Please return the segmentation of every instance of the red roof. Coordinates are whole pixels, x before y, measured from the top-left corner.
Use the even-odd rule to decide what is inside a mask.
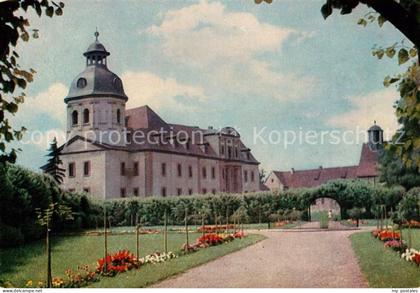
[[[357,173],[357,177],[375,177],[379,175],[378,172],[378,161],[379,159],[378,152],[370,148],[368,144],[364,143],[362,147],[362,150],[360,159]]]
[[[316,169],[287,171],[273,171],[273,172],[283,185],[288,188],[311,187],[315,187],[328,182],[328,181],[338,179],[352,179],[378,176],[378,171],[377,167],[378,163],[378,153],[370,148],[368,144],[363,144],[360,158],[359,165],[355,166],[324,168],[321,167]]]

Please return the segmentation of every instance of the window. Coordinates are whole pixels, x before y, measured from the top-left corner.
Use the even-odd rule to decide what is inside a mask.
[[[83,114],[83,123],[89,123],[89,111],[88,109],[84,109]]]
[[[223,156],[225,152],[225,148],[223,144],[221,147],[221,153]]]
[[[166,197],[166,189],[167,188],[163,187],[161,189],[161,195],[162,197]]]
[[[71,163],[69,163],[68,166],[68,176],[71,177],[75,177],[75,163],[73,162]]]
[[[203,188],[202,191],[203,194],[206,194],[207,193],[207,189],[205,188]]]
[[[161,174],[162,176],[166,176],[166,163],[162,163],[161,166]]]
[[[73,126],[78,124],[78,113],[75,109],[72,113],[72,124]]]
[[[212,167],[211,171],[212,173],[212,179],[215,179],[216,177],[216,171],[215,167]]]
[[[228,146],[228,158],[230,159],[232,156],[232,147],[230,146]]]
[[[193,190],[191,189],[192,188],[188,189],[188,194],[191,195],[193,194]]]
[[[216,194],[216,189],[212,189],[212,194]]]
[[[83,167],[83,172],[84,176],[90,176],[90,161],[85,161]]]
[[[244,174],[244,181],[247,182],[248,180],[248,173],[245,169]]]
[[[137,187],[133,189],[133,195],[137,197],[139,196],[139,187],[138,189]]]
[[[77,82],[77,87],[80,88],[84,88],[87,84],[87,80],[84,78],[79,78]]]
[[[125,162],[121,162],[120,167],[120,172],[121,176],[125,176],[125,172],[126,174],[125,169]]]
[[[73,188],[68,189],[69,192],[75,192],[75,189]]]
[[[182,165],[181,164],[177,164],[177,171],[178,177],[182,177]]]
[[[116,113],[117,117],[117,123],[120,124],[121,122],[121,113],[120,109],[117,109],[117,115]]]
[[[271,180],[272,184],[274,181],[273,177]]]
[[[236,146],[234,149],[235,156],[237,159],[238,155],[238,149]]]
[[[138,176],[139,174],[139,166],[138,162],[134,162],[133,167],[133,174],[134,176]]]
[[[188,168],[189,172],[188,170],[189,174],[189,177],[192,178],[193,176],[193,171],[192,166],[189,166]]]
[[[83,190],[84,193],[90,193],[90,188],[88,187],[84,187]]]
[[[248,150],[247,155],[247,160],[250,160],[250,152]]]
[[[120,191],[120,196],[123,198],[127,197],[126,196],[126,189],[125,188],[121,188]]]
[[[206,167],[203,167],[202,170],[202,178],[206,178],[207,176],[207,172]]]
[[[255,177],[254,179],[254,173],[255,172],[251,171],[251,182],[254,182]]]
[[[181,188],[177,188],[177,194],[178,196],[182,195],[182,189]]]

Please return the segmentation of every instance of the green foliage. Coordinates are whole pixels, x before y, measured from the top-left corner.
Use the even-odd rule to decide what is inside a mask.
[[[65,175],[65,170],[59,166],[63,164],[62,163],[61,159],[59,158],[60,150],[58,149],[57,142],[56,138],[55,137],[50,145],[49,152],[47,156],[50,157],[48,160],[47,164],[41,167],[44,173],[48,174],[54,178],[56,182],[60,184],[63,182],[63,178]]]
[[[326,211],[322,211],[321,213],[320,211],[320,220],[319,218],[320,224],[320,228],[323,229],[328,229],[329,225],[329,220],[328,213]]]
[[[8,115],[15,115],[18,110],[19,104],[23,103],[26,95],[23,91],[26,89],[28,83],[33,82],[33,76],[36,72],[32,69],[26,70],[21,69],[18,63],[19,55],[15,49],[19,39],[27,42],[31,36],[28,31],[29,21],[24,16],[27,11],[33,9],[41,17],[43,10],[47,16],[51,17],[55,14],[62,15],[63,11],[64,3],[45,0],[22,0],[18,1],[4,1],[0,3],[0,73],[0,110],[0,163],[10,162],[14,163],[16,159],[16,154],[17,150],[13,148],[6,150],[6,144],[14,140],[20,140],[26,128],[14,129],[11,125]],[[37,39],[38,35],[38,31],[34,29],[32,37]],[[22,92],[17,92],[19,88]]]
[[[419,220],[420,220],[420,188],[418,187],[410,190],[402,199],[399,203],[397,207],[397,213],[399,218],[404,221]]]
[[[403,163],[401,159],[391,152],[386,148],[380,157],[380,181],[384,183],[388,186],[394,186],[399,185],[403,186],[407,190],[408,190],[416,186],[420,186],[420,175],[416,167],[406,167]]]
[[[1,237],[0,246],[11,246],[41,238],[46,233],[38,219],[37,211],[45,211],[51,208],[51,203],[56,203],[57,207],[61,207],[55,210],[50,218],[54,224],[51,231],[60,231],[66,228],[69,222],[67,217],[62,212],[63,210],[75,207],[75,212],[81,212],[81,207],[80,203],[70,204],[73,200],[77,202],[78,198],[75,194],[70,197],[66,197],[55,181],[51,176],[36,173],[15,165],[0,165],[0,208],[2,212],[0,214]],[[85,211],[91,216],[94,211]],[[80,227],[70,226],[74,228],[82,228]],[[79,213],[75,216],[80,217]]]

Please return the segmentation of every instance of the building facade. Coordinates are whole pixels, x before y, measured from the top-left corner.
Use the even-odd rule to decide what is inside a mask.
[[[373,126],[368,129],[368,142],[362,145],[361,153],[358,165],[341,167],[327,168],[320,167],[315,169],[303,170],[297,170],[293,169],[290,171],[272,171],[266,179],[265,184],[271,191],[281,191],[293,188],[300,188],[305,187],[309,188],[318,186],[332,180],[341,179],[359,179],[366,180],[375,184],[378,182],[378,175],[379,177],[378,167],[379,155],[383,147],[383,131],[375,122]]]
[[[258,162],[241,140],[239,133],[229,126],[218,130],[211,128],[203,129],[198,127],[167,123],[147,105],[132,109],[126,109],[127,96],[124,92],[122,80],[107,68],[107,58],[110,54],[98,40],[98,32],[95,40],[84,54],[86,58],[86,69],[73,80],[66,100],[67,110],[67,136],[66,143],[60,147],[61,157],[66,174],[63,184],[64,188],[71,191],[86,192],[101,198],[114,198],[132,196],[164,196],[216,193],[220,192],[241,193],[259,191],[259,179]]]

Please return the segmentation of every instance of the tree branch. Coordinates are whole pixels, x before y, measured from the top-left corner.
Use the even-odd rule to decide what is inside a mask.
[[[417,21],[416,16],[411,13],[405,9],[397,2],[393,0],[367,0],[366,4],[374,9],[391,23],[399,30],[419,49],[420,47],[420,23]]]

